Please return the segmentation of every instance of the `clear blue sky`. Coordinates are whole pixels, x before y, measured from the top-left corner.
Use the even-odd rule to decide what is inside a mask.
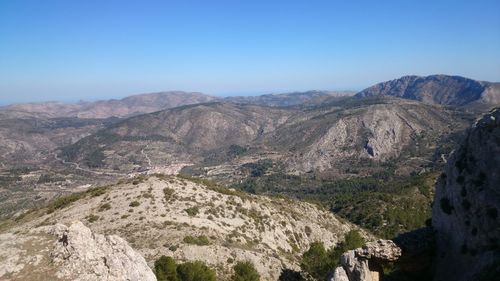
[[[117,0],[0,0],[0,103],[51,100],[74,101],[80,99],[90,100],[124,96],[137,93],[167,90],[199,91],[216,95],[247,94],[314,89],[361,89],[374,83],[409,74],[429,75],[439,73],[460,75],[482,80],[500,81],[500,0],[394,1],[312,1],[266,1],[168,0],[161,1]]]

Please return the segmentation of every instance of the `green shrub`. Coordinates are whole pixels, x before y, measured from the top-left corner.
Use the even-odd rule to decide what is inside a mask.
[[[131,207],[136,207],[140,205],[141,204],[137,201],[133,201],[128,205]]]
[[[69,205],[69,204],[78,200],[84,197],[84,193],[76,193],[66,196],[60,197],[53,201],[48,205],[48,208],[47,213],[51,213],[55,211],[56,209],[60,209],[65,207]]]
[[[161,256],[154,264],[154,272],[158,281],[216,281],[216,276],[214,271],[208,267],[201,261],[189,262],[177,265],[175,261],[172,257]]]
[[[110,186],[102,186],[100,187],[92,188],[86,191],[86,193],[90,194],[91,197],[97,197],[106,193],[107,189],[109,189]]]
[[[102,205],[99,207],[99,212],[100,212],[111,209],[111,205],[108,203],[106,203]]]
[[[279,277],[278,281],[305,281],[305,279],[299,272],[288,269],[283,269]]]
[[[246,262],[239,262],[233,267],[234,271],[232,278],[233,281],[256,281],[260,280],[260,276],[259,274],[252,263],[248,261],[244,261]]]
[[[86,218],[89,223],[92,223],[98,220],[101,217],[91,214],[86,217]]]
[[[343,244],[342,242],[341,244],[343,248],[344,246],[345,251],[358,248],[363,246],[365,243],[365,241],[357,230],[351,230],[345,235]]]
[[[313,242],[308,250],[303,254],[302,259],[300,266],[302,270],[308,273],[314,278],[318,280],[322,280],[326,279],[327,275],[334,266],[332,262],[328,258],[328,254],[322,242]]]
[[[309,226],[305,226],[304,230],[307,236],[310,237],[311,233],[312,235],[312,230]]]
[[[189,216],[194,216],[198,214],[199,212],[199,208],[197,207],[191,207],[184,210]]]
[[[196,237],[190,236],[188,236],[184,237],[183,241],[188,244],[192,244],[200,246],[209,245],[210,243],[209,238],[203,235],[201,235]]]
[[[174,259],[171,257],[162,256],[157,260],[155,261],[154,266],[154,272],[156,276],[158,281],[177,281],[179,280],[177,274],[177,266]]]
[[[177,266],[177,270],[178,276],[181,281],[216,281],[216,276],[214,271],[208,267],[201,261],[196,261],[194,262],[187,262]]]
[[[175,191],[174,189],[166,187],[166,188],[163,189],[164,195],[165,200],[168,202],[172,197]]]
[[[316,279],[321,280],[325,280],[330,272],[339,265],[341,255],[346,251],[361,247],[365,242],[357,230],[352,230],[344,236],[344,241],[339,243],[336,247],[327,251],[322,242],[313,242],[310,246],[309,250],[303,254],[301,264],[300,263],[301,269]]]

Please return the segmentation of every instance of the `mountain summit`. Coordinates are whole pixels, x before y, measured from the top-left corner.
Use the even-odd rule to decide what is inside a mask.
[[[458,106],[463,106],[471,104],[498,104],[500,101],[500,83],[495,83],[478,81],[458,76],[438,75],[433,75],[429,76],[404,76],[398,79],[388,81],[377,84],[362,91],[355,95],[358,97],[385,96],[385,95],[426,102],[424,103]]]

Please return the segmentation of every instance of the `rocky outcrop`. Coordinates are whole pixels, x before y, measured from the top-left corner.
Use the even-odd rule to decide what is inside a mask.
[[[61,224],[57,224],[50,229],[50,233],[57,236],[57,243],[55,249],[51,254],[54,263],[58,265],[57,277],[61,278],[75,278],[71,280],[99,280],[116,281],[121,280],[154,281],[156,278],[143,257],[132,249],[125,240],[115,235],[106,236],[94,233],[80,222],[78,221],[73,223],[68,227]]]
[[[456,150],[450,158],[447,167],[437,183],[435,198],[433,208],[432,224],[437,232],[436,271],[435,280],[472,280],[482,274],[487,274],[490,266],[496,265],[500,264],[500,220],[499,216],[500,208],[500,110],[498,109],[480,119],[469,131],[460,148]]]
[[[384,263],[397,261],[401,255],[401,250],[395,243],[390,240],[376,240],[378,241],[366,243],[363,247],[348,251],[341,256],[341,267],[337,267],[334,272],[333,276],[329,281],[376,281],[380,280],[380,276],[383,271],[382,266]]]
[[[88,281],[100,280],[105,281],[157,281],[155,276],[143,257],[129,246],[126,241],[115,235],[103,235],[94,233],[79,221],[71,223],[69,227],[61,224],[35,227],[26,230],[0,234],[0,280],[11,281],[67,280]]]

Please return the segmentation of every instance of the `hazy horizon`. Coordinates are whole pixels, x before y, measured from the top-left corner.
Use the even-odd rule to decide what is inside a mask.
[[[58,0],[40,1],[21,0],[0,2],[0,105],[23,102],[58,101],[68,102],[116,99],[135,94],[174,90],[197,92],[218,96],[263,94],[313,90],[361,90],[376,83],[409,75],[447,74],[494,82],[500,81],[500,16],[500,5],[498,1],[483,0],[471,2],[463,1],[362,1],[348,2],[318,1],[313,4],[297,1],[253,1],[245,4],[232,1],[63,1]]]

